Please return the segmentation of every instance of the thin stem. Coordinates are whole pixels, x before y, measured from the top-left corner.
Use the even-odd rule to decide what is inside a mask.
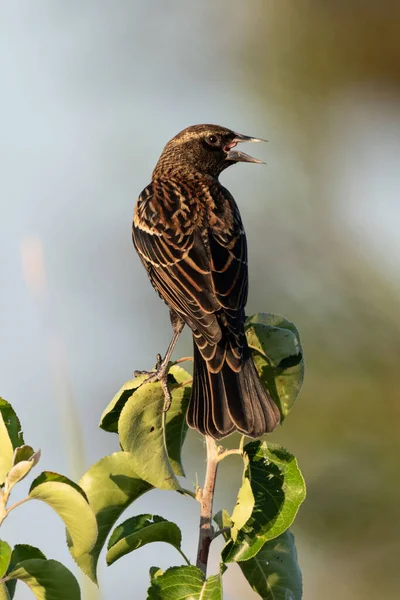
[[[193,357],[191,356],[186,356],[188,357],[183,357],[174,361],[174,364],[177,364],[188,361],[193,361]]]
[[[189,496],[196,500],[197,500],[197,496],[196,492],[193,491],[186,488],[181,488],[180,492],[181,491],[184,494]]]
[[[204,486],[199,496],[200,506],[200,524],[198,549],[196,566],[202,570],[205,576],[206,574],[210,546],[214,532],[212,524],[212,510],[214,493],[218,464],[218,450],[215,440],[209,436],[205,436],[206,440],[207,454],[207,465]]]
[[[178,550],[186,562],[188,566],[191,566],[191,564],[188,558],[187,557],[181,549],[178,549]]]
[[[193,379],[191,377],[190,379],[186,380],[178,385],[175,389],[179,389],[191,383],[192,383]]]
[[[24,503],[28,501],[33,499],[33,498],[28,496],[28,497],[25,498],[17,502],[11,506],[7,509],[7,514],[8,514],[13,510]]]
[[[227,456],[234,455],[242,455],[242,451],[240,448],[236,448],[234,449],[224,450],[219,453],[218,457],[218,461],[220,461],[227,457]]]
[[[22,504],[32,499],[31,497],[27,497],[17,502],[7,509],[4,503],[2,509],[0,516],[0,525],[2,524],[5,519],[6,519],[10,512]]]
[[[1,505],[0,506],[0,525],[1,525],[7,516],[7,511],[4,504],[3,504]]]

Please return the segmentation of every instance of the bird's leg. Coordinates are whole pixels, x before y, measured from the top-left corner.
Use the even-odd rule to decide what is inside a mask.
[[[159,353],[157,356],[157,362],[155,367],[155,371],[135,371],[134,376],[146,375],[148,376],[143,383],[152,383],[160,380],[164,394],[164,404],[163,411],[168,411],[171,405],[172,397],[168,385],[168,364],[174,348],[181,332],[185,324],[178,314],[170,310],[170,317],[173,330],[173,336],[163,359]]]

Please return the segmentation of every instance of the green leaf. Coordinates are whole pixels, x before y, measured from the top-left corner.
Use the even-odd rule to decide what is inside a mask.
[[[15,412],[10,404],[0,397],[0,446],[1,450],[0,457],[0,486],[4,483],[7,474],[11,468],[13,463],[13,459],[14,449],[24,444],[23,437],[19,420]]]
[[[232,539],[236,542],[238,532],[250,518],[253,511],[255,502],[254,497],[249,479],[245,477],[242,485],[239,490],[237,500],[231,518],[232,522],[231,535]]]
[[[202,571],[196,567],[192,566],[171,567],[164,572],[159,571],[154,573],[148,591],[147,600],[222,600],[222,580],[221,575],[217,575],[210,577],[205,581]]]
[[[13,459],[13,465],[15,465],[20,462],[22,461],[26,461],[30,460],[33,455],[36,454],[31,446],[25,445],[15,448]],[[38,452],[40,458],[40,449]]]
[[[8,588],[7,588],[6,584],[4,584],[0,583],[0,600],[11,600],[11,598],[8,592]]]
[[[304,377],[304,367],[303,354],[297,329],[294,324],[279,315],[260,313],[249,317],[246,321],[246,332],[247,340],[252,351],[252,356],[260,376],[269,391],[280,409],[282,422],[290,411],[300,391]]]
[[[301,600],[302,596],[302,578],[300,569],[297,560],[297,554],[295,546],[293,534],[288,530],[273,540],[266,542],[256,556],[246,561],[240,562],[239,565],[245,577],[255,592],[264,600]]]
[[[15,484],[24,479],[35,465],[39,462],[40,456],[40,449],[35,453],[30,446],[22,446],[15,449],[13,457],[13,465],[6,478],[5,487],[8,494]]]
[[[165,432],[163,425],[163,417],[164,395],[160,382],[144,384],[134,392],[123,408],[119,421],[119,435],[122,448],[133,455],[133,467],[141,479],[160,489],[181,490],[180,485],[175,475],[168,456]],[[174,385],[171,389],[173,404],[177,396],[181,398],[182,388]],[[176,450],[180,455],[181,436]],[[173,374],[176,367],[172,367],[171,371]],[[175,462],[178,463],[175,453]]]
[[[67,530],[67,535],[71,553],[75,558],[90,551],[93,548],[97,538],[97,525],[95,516],[84,492],[78,485],[70,480],[66,477],[52,472],[45,471],[32,482],[29,493],[29,497],[43,501],[56,511],[65,523]]]
[[[190,397],[191,383],[191,375],[181,367],[177,365],[173,365],[169,371],[169,377],[172,394],[172,403],[170,408],[166,415],[166,447],[170,462],[175,475],[184,476],[183,466],[181,460],[181,449],[185,439],[187,431],[186,414]],[[103,413],[100,422],[100,426],[103,430],[118,433],[118,421],[122,411],[128,401],[146,378],[146,376],[140,376],[125,383],[107,407]]]
[[[78,565],[90,578],[93,582],[97,583],[96,571],[99,555],[112,528],[119,517],[130,504],[144,493],[152,489],[151,485],[140,479],[133,467],[133,457],[127,452],[117,452],[102,459],[90,467],[87,473],[80,479],[80,486],[85,492],[96,517],[98,526],[98,538],[93,548],[87,553],[75,558]]]
[[[24,479],[29,473],[33,467],[34,463],[30,461],[21,461],[13,466],[7,475],[5,484],[7,490],[11,490],[15,484]]]
[[[13,447],[14,448],[24,445],[23,434],[22,434],[20,422],[15,412],[10,403],[0,397],[0,413],[7,429],[7,431]]]
[[[42,559],[46,560],[46,556],[36,547],[25,544],[16,544],[12,551],[11,561],[9,567],[8,572],[12,571],[18,563],[28,559]],[[14,580],[7,581],[6,585],[10,599],[14,597],[17,580],[13,579]]]
[[[222,600],[223,597],[222,592],[222,578],[221,574],[217,574],[219,575],[210,576],[203,585],[202,595],[200,596],[200,600]]]
[[[177,476],[185,476],[181,458],[181,452],[183,444],[185,440],[188,428],[186,419],[186,415],[191,393],[191,375],[184,369],[177,365],[173,365],[168,374],[172,376],[178,385],[172,389],[172,403],[170,408],[166,414],[166,447],[172,469]]]
[[[227,510],[226,509],[222,509],[216,513],[213,518],[213,519],[220,529],[233,527],[232,526],[232,520]],[[229,533],[225,533],[224,536],[227,539],[229,539]]]
[[[99,427],[108,432],[118,433],[118,421],[122,410],[126,403],[132,395],[135,390],[141,385],[146,378],[146,375],[142,375],[126,382],[121,388],[111,401],[103,412],[100,420]]]
[[[0,580],[7,571],[7,570],[11,561],[12,550],[8,543],[4,541],[0,540]]]
[[[38,600],[80,600],[81,596],[79,586],[77,581],[73,574],[63,565],[57,561],[53,560],[35,559],[29,559],[18,563],[11,572],[7,574],[5,581],[10,581],[14,579],[21,581],[27,584],[37,599]]]
[[[156,566],[152,566],[149,570],[150,580],[151,580],[156,577],[157,577],[163,573],[163,572],[160,568]]]
[[[222,557],[225,562],[248,560],[257,554],[266,542],[280,535],[291,525],[299,508],[305,497],[305,484],[295,457],[282,447],[264,442],[254,440],[243,448],[248,461],[244,471],[244,477],[249,479],[254,499],[254,507],[251,516],[237,533],[236,540],[231,539],[222,551]]]
[[[108,551],[106,557],[107,564],[110,565],[126,554],[147,544],[153,542],[165,542],[171,544],[180,552],[181,546],[181,532],[178,526],[174,523],[156,515],[145,514],[132,517],[121,524],[114,530],[108,543]]]
[[[13,549],[12,554],[10,567],[13,568],[18,563],[28,559],[46,559],[46,557],[42,551],[38,548],[27,544],[16,544]]]

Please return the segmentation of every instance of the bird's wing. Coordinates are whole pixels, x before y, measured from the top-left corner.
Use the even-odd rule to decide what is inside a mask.
[[[135,211],[132,233],[134,244],[156,290],[172,310],[181,315],[191,328],[200,330],[210,343],[217,343],[222,335],[215,313],[221,308],[214,292],[209,259],[199,230],[182,214],[177,214],[182,208],[181,203],[175,198],[171,190],[158,187],[154,191],[152,183],[140,195]]]
[[[247,301],[248,287],[247,245],[246,238],[239,211],[233,198],[226,189],[222,188],[224,196],[229,204],[229,227],[213,228],[210,232],[209,239],[211,271],[214,291],[221,308],[219,319],[223,324],[224,330],[225,346],[212,349],[201,340],[198,340],[198,345],[203,358],[207,359],[209,371],[219,372],[226,360],[230,367],[237,372],[241,370],[243,358],[243,352],[246,345],[244,330],[245,313],[244,309]]]
[[[243,311],[247,296],[247,253],[245,237],[238,210],[231,196],[227,196],[230,212],[229,227],[224,227],[223,220],[219,219],[221,225],[206,227],[202,233],[199,228],[193,225],[193,219],[183,214],[184,219],[173,218],[177,211],[182,211],[182,201],[174,207],[170,192],[167,200],[164,196],[161,200],[150,185],[140,196],[135,212],[133,227],[133,241],[155,289],[171,308],[180,314],[193,330],[200,349],[204,346],[205,358],[211,359],[215,353],[215,347],[222,337],[221,326],[236,334],[242,327],[244,316]]]
[[[209,235],[210,264],[215,294],[222,307],[231,312],[241,312],[244,308],[247,300],[248,284],[247,246],[245,233],[238,208],[234,200],[227,190],[222,188],[229,204],[230,222],[228,227],[211,228]]]

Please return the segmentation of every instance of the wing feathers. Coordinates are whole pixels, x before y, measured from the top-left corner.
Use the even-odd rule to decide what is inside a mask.
[[[134,243],[147,269],[153,285],[169,306],[180,315],[192,329],[196,343],[210,373],[218,373],[226,366],[236,373],[240,371],[243,359],[243,337],[244,307],[247,297],[248,278],[247,273],[247,250],[246,241],[238,210],[233,199],[226,190],[217,184],[214,191],[211,186],[204,193],[204,187],[198,187],[199,198],[189,197],[193,190],[190,186],[179,183],[168,181],[154,181],[140,196],[136,209],[133,227],[133,237]],[[211,214],[207,216],[207,201],[211,198]]]

